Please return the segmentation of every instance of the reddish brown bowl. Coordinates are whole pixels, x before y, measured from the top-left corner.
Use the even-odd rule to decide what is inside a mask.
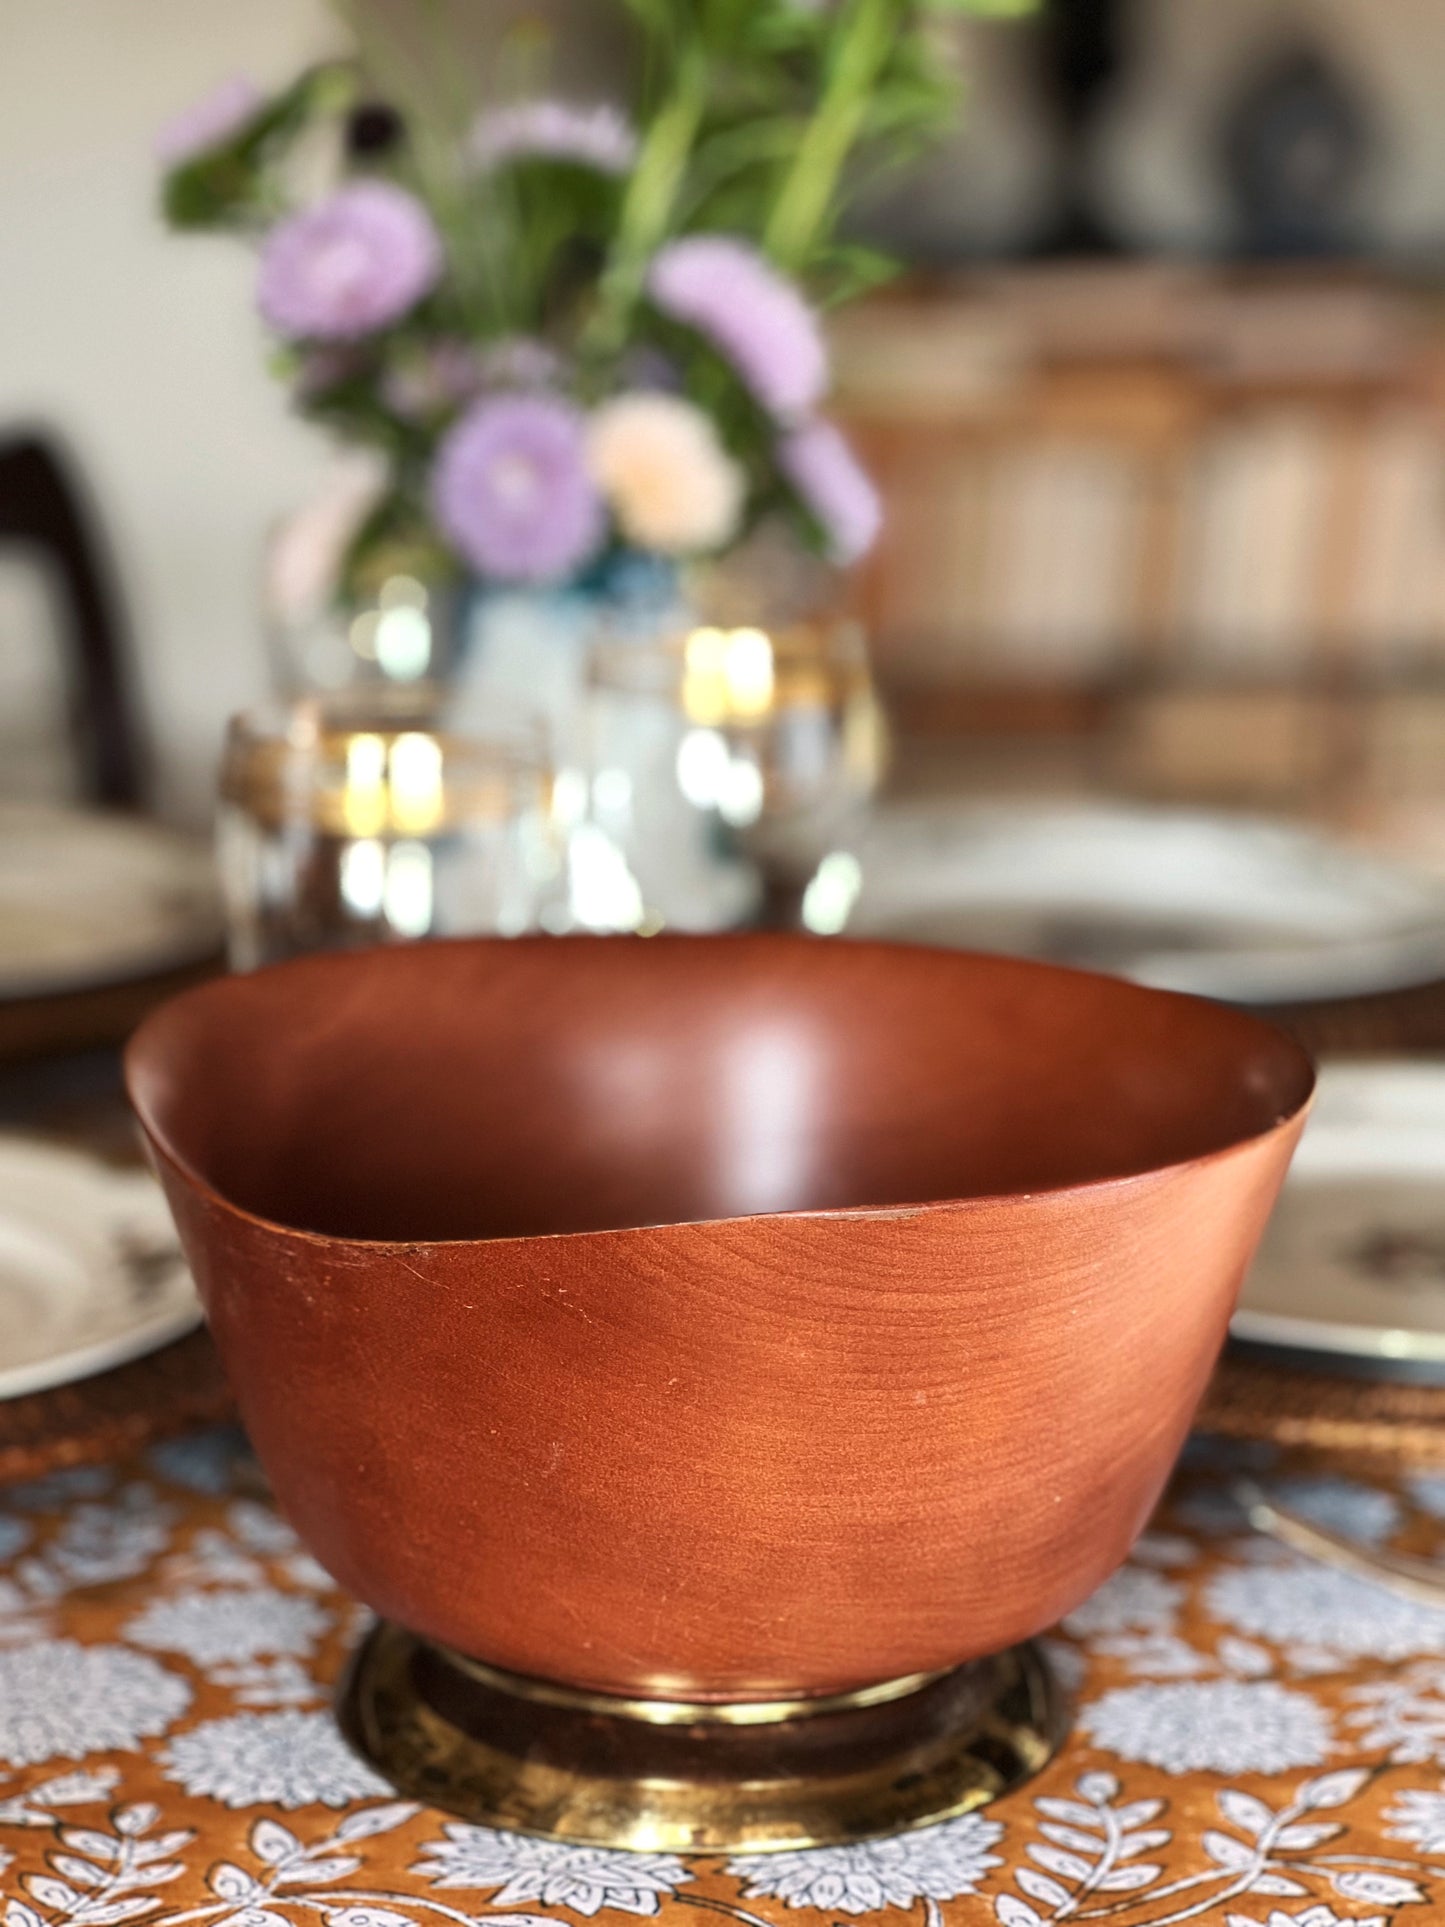
[[[128,1050],[128,1080],[250,1433],[286,1513],[334,1577],[386,1617],[509,1670],[616,1693],[746,1696],[834,1690],[952,1665],[1036,1633],[1076,1605],[1117,1566],[1155,1503],[1220,1346],[1238,1289],[1302,1125],[1313,1073],[1297,1045],[1256,1019],[1193,999],[1022,961],[878,945],[753,938],[471,940],[312,958],[188,991],[145,1022]]]

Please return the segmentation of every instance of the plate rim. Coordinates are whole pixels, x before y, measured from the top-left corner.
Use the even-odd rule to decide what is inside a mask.
[[[1346,864],[1357,879],[1371,872],[1414,895],[1414,912],[1343,940],[1208,952],[1153,947],[1114,967],[1111,974],[1189,994],[1260,1005],[1313,1002],[1378,990],[1401,991],[1436,980],[1445,970],[1445,882],[1394,853],[1370,854],[1320,827],[1262,813],[1167,805],[1157,808],[1094,798],[1053,799],[1016,805],[981,796],[962,803],[900,805],[880,813],[873,833],[885,824],[914,833],[930,829],[952,841],[964,832],[968,818],[990,831],[1059,833],[1071,818],[1121,834],[1191,829],[1238,849],[1286,838],[1294,848],[1310,847],[1317,858]],[[865,887],[847,934],[909,940],[898,928],[903,919],[960,907],[959,899],[937,894],[902,904],[885,893],[881,906]],[[977,906],[1043,916],[1051,906],[1043,901],[997,901],[980,896]],[[1082,897],[1069,906],[1079,915],[1100,908]]]
[[[1445,1332],[1430,1333],[1406,1326],[1368,1326],[1251,1310],[1237,1309],[1229,1324],[1229,1337],[1274,1349],[1315,1352],[1333,1357],[1352,1357],[1376,1363],[1401,1366],[1438,1364],[1445,1370]],[[1409,1341],[1405,1346],[1385,1344],[1384,1340],[1397,1334]]]
[[[171,850],[194,871],[187,884],[199,894],[208,879],[211,886],[211,928],[203,935],[195,918],[184,942],[176,939],[98,966],[93,961],[43,975],[27,975],[18,969],[8,973],[0,963],[0,1008],[62,997],[116,989],[167,975],[220,954],[224,945],[224,922],[213,850],[206,840],[151,817],[119,810],[57,804],[31,805],[0,803],[0,832],[24,818],[80,829],[81,833],[103,833]]]
[[[188,1302],[165,1306],[122,1331],[50,1351],[43,1356],[12,1366],[0,1365],[0,1403],[78,1383],[157,1351],[204,1323],[204,1313],[189,1266],[185,1267],[192,1295]],[[0,1161],[11,1151],[65,1167],[68,1178],[91,1183],[100,1189],[111,1179],[146,1178],[164,1201],[160,1184],[143,1165],[115,1167],[85,1146],[23,1129],[0,1130]]]
[[[0,1404],[86,1380],[159,1350],[204,1324],[204,1311],[199,1304],[173,1308],[144,1325],[106,1339],[91,1342],[22,1366],[0,1368]]]
[[[1355,1179],[1388,1181],[1391,1177],[1422,1183],[1445,1176],[1445,1143],[1439,1143],[1432,1121],[1390,1114],[1390,1097],[1431,1086],[1445,1101],[1445,1060],[1399,1052],[1386,1055],[1343,1055],[1320,1064],[1315,1109],[1285,1182],[1303,1192]],[[1368,1324],[1238,1305],[1228,1325],[1229,1339],[1276,1354],[1288,1352],[1326,1362],[1350,1361],[1373,1368],[1373,1375],[1426,1375],[1445,1383],[1445,1330],[1433,1332],[1406,1324]],[[1427,1139],[1435,1155],[1432,1166],[1404,1163],[1394,1166],[1312,1166],[1309,1146],[1312,1130],[1317,1144],[1332,1140],[1413,1143]],[[1332,1090],[1367,1105],[1371,1087],[1384,1093],[1383,1115],[1333,1119],[1328,1106]],[[1254,1260],[1240,1290],[1247,1293]]]

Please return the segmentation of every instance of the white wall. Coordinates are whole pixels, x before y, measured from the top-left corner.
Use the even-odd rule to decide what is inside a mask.
[[[270,85],[325,48],[331,28],[322,0],[0,0],[0,429],[34,419],[62,429],[90,479],[115,552],[139,656],[145,706],[159,764],[159,803],[169,814],[202,822],[209,809],[215,749],[226,714],[266,688],[257,607],[258,552],[267,523],[314,487],[326,459],[321,439],[288,418],[281,394],[264,372],[262,337],[252,315],[249,252],[233,241],[167,235],[155,212],[154,129],[220,78],[239,69]]]

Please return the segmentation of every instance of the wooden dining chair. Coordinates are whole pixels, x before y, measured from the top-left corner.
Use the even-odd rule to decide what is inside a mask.
[[[13,551],[23,560],[38,559],[58,593],[60,665],[65,687],[63,703],[77,799],[120,809],[140,806],[143,792],[143,755],[129,675],[129,653],[119,590],[99,523],[75,463],[52,432],[25,428],[0,435],[0,558]]]

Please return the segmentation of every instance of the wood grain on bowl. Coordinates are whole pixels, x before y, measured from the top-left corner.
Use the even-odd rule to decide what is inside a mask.
[[[1299,1046],[1255,1019],[1206,1003],[1037,964],[899,947],[751,938],[467,941],[307,959],[186,994],[145,1024],[129,1049],[129,1082],[254,1444],[291,1519],[336,1578],[388,1618],[506,1669],[612,1692],[727,1697],[839,1690],[992,1652],[1054,1622],[1115,1568],[1153,1505],[1217,1355],[1239,1285],[1297,1139],[1313,1078]]]

